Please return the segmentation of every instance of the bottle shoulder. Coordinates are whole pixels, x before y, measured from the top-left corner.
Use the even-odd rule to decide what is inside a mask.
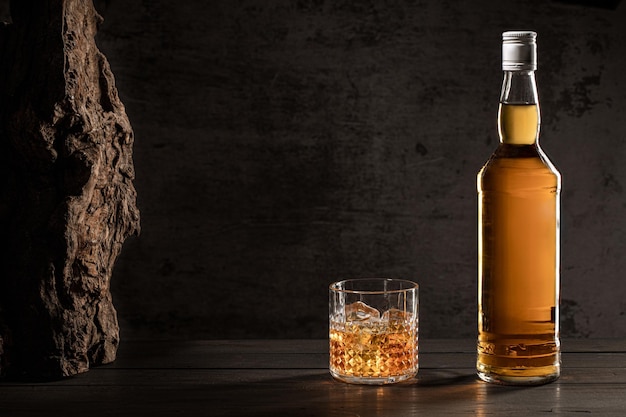
[[[488,170],[489,168],[504,167],[533,170],[534,169],[540,170],[547,169],[556,175],[561,176],[558,170],[549,158],[537,144],[529,145],[514,145],[501,143],[492,154],[481,170],[482,171]]]
[[[479,191],[488,189],[501,190],[520,187],[525,188],[529,183],[534,183],[541,188],[545,187],[559,191],[561,187],[561,176],[558,170],[538,145],[520,145],[500,144],[479,172],[477,178]]]

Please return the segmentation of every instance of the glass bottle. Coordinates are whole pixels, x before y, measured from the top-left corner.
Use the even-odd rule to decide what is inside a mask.
[[[535,78],[536,62],[536,33],[527,31],[503,32],[503,66],[504,76],[498,115],[500,144],[477,175],[479,256],[477,372],[480,378],[488,382],[515,385],[534,385],[551,382],[560,376],[559,305],[560,277],[559,230],[561,175],[539,146],[540,111]]]

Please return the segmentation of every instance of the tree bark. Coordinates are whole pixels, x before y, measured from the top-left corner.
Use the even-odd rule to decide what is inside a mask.
[[[137,208],[132,155],[133,131],[117,92],[108,62],[94,42],[100,20],[91,0],[11,0],[12,24],[0,25],[0,220],[4,249],[0,250],[0,374],[4,376],[43,379],[64,377],[87,371],[91,366],[109,363],[115,359],[119,338],[118,322],[110,291],[110,281],[115,261],[126,238],[139,232],[139,212]]]

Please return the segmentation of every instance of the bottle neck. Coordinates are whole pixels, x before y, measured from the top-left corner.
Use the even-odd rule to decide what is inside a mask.
[[[498,121],[499,134],[501,143],[517,145],[537,145],[540,125],[540,111],[534,71],[524,70],[522,71],[505,71],[499,106]]]

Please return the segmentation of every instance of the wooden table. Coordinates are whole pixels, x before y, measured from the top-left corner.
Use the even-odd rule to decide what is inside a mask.
[[[381,387],[350,385],[332,380],[327,369],[328,349],[326,340],[205,341],[161,342],[123,342],[116,362],[70,379],[45,383],[0,383],[0,417],[45,416],[75,416],[88,417],[111,416],[260,416],[335,417],[399,416],[529,416],[558,414],[572,416],[626,416],[626,339],[606,340],[563,340],[563,374],[556,383],[535,387],[506,387],[487,384],[476,379],[474,368],[474,342],[470,340],[420,340],[420,369],[418,378],[406,383]]]

